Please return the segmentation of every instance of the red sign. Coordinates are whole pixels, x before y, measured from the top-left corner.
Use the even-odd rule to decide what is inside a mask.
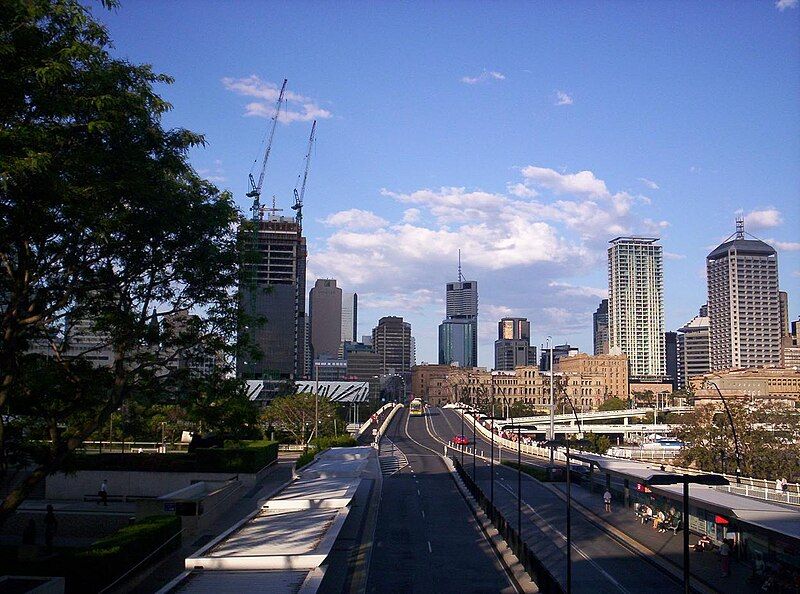
[[[725,518],[721,516],[717,515],[715,517],[715,524],[722,525],[728,525],[729,521]]]
[[[652,491],[650,488],[643,484],[639,483],[636,484],[636,489],[637,491],[647,493],[651,493]]]

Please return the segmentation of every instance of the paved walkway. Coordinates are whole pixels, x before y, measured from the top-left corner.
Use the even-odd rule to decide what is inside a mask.
[[[660,533],[649,524],[642,525],[640,521],[635,515],[633,507],[625,508],[619,500],[615,500],[610,513],[604,511],[601,491],[591,493],[586,489],[573,483],[571,495],[574,500],[590,510],[602,521],[616,528],[629,537],[642,544],[679,568],[683,568],[683,534],[680,529],[675,535],[670,531]],[[746,582],[751,573],[749,566],[732,558],[729,577],[722,577],[720,559],[716,552],[698,552],[690,551],[690,567],[692,575],[701,580],[714,589],[722,592],[733,591],[739,593],[760,592],[760,586]],[[690,546],[694,545],[700,537],[690,532]],[[565,483],[550,484],[561,491],[565,490]]]
[[[207,531],[182,544],[181,548],[167,556],[144,572],[135,576],[114,590],[120,594],[150,594],[158,590],[184,571],[184,559],[237,522],[255,510],[259,500],[266,498],[282,485],[291,479],[293,464],[300,452],[288,452],[294,456],[281,456],[274,470],[266,476],[252,489],[244,491],[240,499],[232,503],[229,509],[217,519]]]

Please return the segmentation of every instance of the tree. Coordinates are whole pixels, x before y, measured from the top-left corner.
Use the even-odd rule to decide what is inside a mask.
[[[800,410],[772,407],[767,404],[752,403],[734,400],[728,402],[736,429],[740,453],[741,475],[758,478],[773,479],[783,477],[792,480],[800,479]],[[678,431],[678,437],[687,444],[678,458],[677,463],[707,471],[733,473],[736,468],[736,449],[730,423],[724,411],[712,405],[702,405],[683,417],[684,423]]]
[[[587,432],[584,437],[586,440],[590,442],[588,449],[594,453],[603,454],[611,447],[611,442],[608,436],[596,434],[592,432]]]
[[[202,136],[183,129],[163,129],[160,119],[171,106],[155,93],[152,86],[172,82],[168,76],[154,73],[151,68],[110,57],[108,33],[77,0],[4,0],[0,12],[0,333],[0,473],[15,463],[28,463],[24,439],[45,439],[46,449],[37,453],[37,463],[24,482],[0,503],[1,524],[42,478],[60,469],[69,455],[85,438],[105,426],[110,416],[131,398],[152,402],[174,393],[173,365],[177,358],[199,345],[217,357],[220,370],[228,366],[240,323],[232,293],[239,276],[234,228],[240,217],[231,197],[199,177],[186,160],[189,149],[205,144]],[[177,332],[167,329],[164,320],[180,312],[198,312],[196,321]],[[76,336],[81,328],[103,338],[100,346],[82,349]],[[114,355],[109,367],[96,367],[89,362],[98,349],[107,347]],[[16,420],[7,433],[6,419]]]
[[[263,419],[277,429],[285,431],[299,444],[306,443],[313,431],[317,410],[320,423],[319,428],[319,436],[334,435],[334,420],[341,422],[336,415],[336,408],[327,396],[316,399],[313,393],[303,392],[298,394],[275,397],[264,410]]]
[[[518,401],[513,402],[509,408],[509,411],[512,418],[525,417],[535,416],[537,412],[535,407],[520,400],[516,400]]]
[[[626,402],[621,399],[617,397],[612,397],[607,399],[602,403],[598,407],[598,411],[607,411],[626,410],[628,407]]]

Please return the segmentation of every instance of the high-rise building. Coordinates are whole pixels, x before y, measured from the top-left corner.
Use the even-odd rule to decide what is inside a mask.
[[[800,319],[790,323],[790,333],[782,338],[781,352],[782,362],[782,366],[786,368],[800,369]]]
[[[699,315],[686,324],[677,331],[677,355],[678,359],[677,378],[677,389],[687,389],[689,385],[689,378],[710,372],[710,350],[708,309],[705,305],[700,308]]]
[[[779,301],[780,323],[780,334],[782,337],[790,335],[789,318],[788,293],[785,291],[779,291]]]
[[[355,342],[357,337],[358,301],[357,293],[351,292],[342,292],[341,320],[341,342]]]
[[[335,279],[317,279],[309,295],[310,341],[314,360],[324,357],[337,357],[341,343],[342,315],[342,290],[338,287]]]
[[[778,275],[777,252],[770,246],[757,238],[745,239],[744,222],[741,217],[736,220],[736,232],[709,254],[706,258],[712,371],[768,365],[778,365],[780,361],[781,321]]]
[[[387,316],[380,319],[377,326],[372,330],[372,343],[374,352],[379,355],[381,363],[381,375],[410,373],[412,363],[412,353],[411,326],[408,322],[404,322],[402,317],[394,316]]]
[[[552,347],[552,358],[554,366],[561,360],[571,356],[577,355],[580,351],[577,347],[573,347],[568,344],[561,345],[556,345]],[[543,347],[540,356],[539,369],[542,371],[550,371],[550,348]]]
[[[254,319],[265,319],[265,324],[251,323],[246,328],[251,343],[261,351],[261,359],[245,354],[237,357],[237,376],[246,379],[297,379],[305,374],[305,306],[306,242],[296,219],[272,214],[268,219],[254,222],[258,231],[242,231],[252,237],[245,239],[245,243],[254,249],[253,262],[246,265],[250,272],[248,281],[239,288],[239,304],[245,314]]]
[[[609,354],[609,338],[608,315],[608,299],[603,299],[596,310],[593,315],[593,345],[594,355]]]
[[[536,361],[536,347],[530,346],[530,322],[525,318],[505,317],[498,322],[498,338],[495,342],[495,370],[513,371],[516,367],[535,365]]]
[[[673,386],[673,390],[677,388],[678,361],[677,348],[677,332],[667,332],[664,334],[665,348],[665,365],[666,373]]]
[[[478,304],[477,281],[464,281],[459,267],[459,281],[446,284],[446,316],[439,328],[439,363],[447,365],[457,364],[463,367],[472,367],[477,365],[477,326]]]
[[[608,305],[609,349],[618,348],[628,356],[631,378],[662,377],[665,372],[664,318],[663,295],[663,261],[662,246],[657,244],[658,238],[618,237],[609,242],[608,263],[609,301]]]

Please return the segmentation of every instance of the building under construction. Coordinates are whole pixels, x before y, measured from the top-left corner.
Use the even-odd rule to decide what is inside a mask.
[[[240,305],[251,320],[261,319],[264,323],[247,325],[251,343],[259,348],[262,354],[261,359],[241,355],[237,360],[237,376],[246,379],[300,379],[305,373],[305,348],[306,316],[305,307],[306,239],[302,236],[298,221],[294,218],[272,214],[267,219],[255,222],[258,228],[250,286],[243,287],[240,293]]]

